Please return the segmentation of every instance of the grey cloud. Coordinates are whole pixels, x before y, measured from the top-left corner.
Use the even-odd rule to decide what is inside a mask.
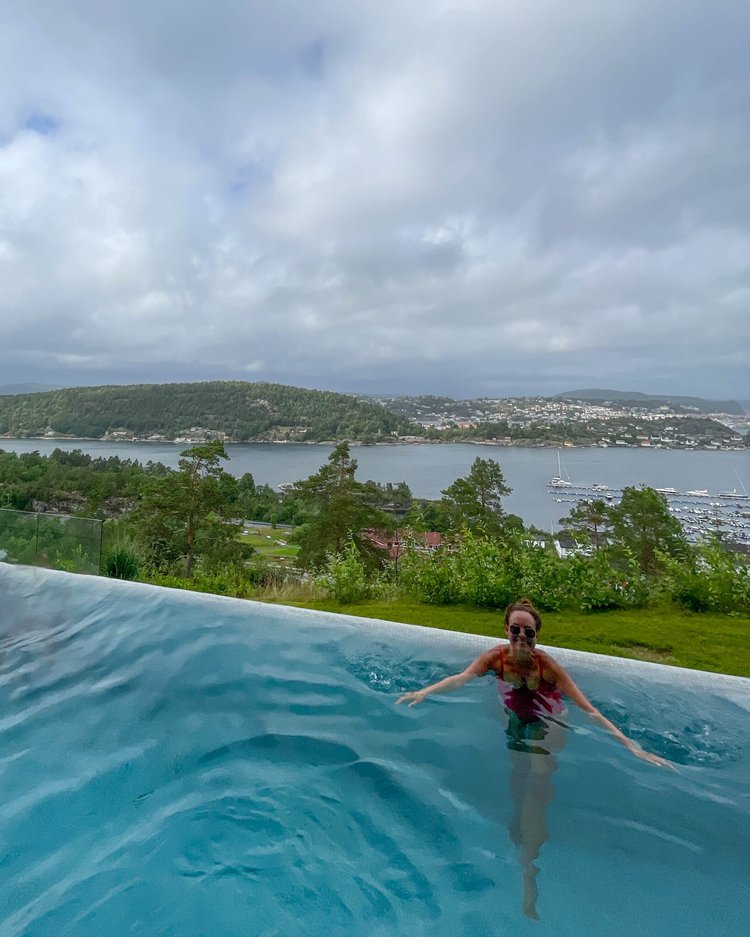
[[[552,391],[593,383],[747,398],[750,278],[749,68],[744,51],[750,13],[742,1],[645,3],[473,2],[305,2],[198,5],[109,2],[78,0],[59,7],[31,0],[11,16],[0,46],[0,367],[8,380],[53,379],[59,383],[242,376],[348,389],[469,393]]]

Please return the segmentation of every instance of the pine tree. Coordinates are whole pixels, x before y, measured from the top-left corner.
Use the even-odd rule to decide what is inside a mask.
[[[310,519],[300,530],[296,537],[301,547],[297,560],[300,565],[307,568],[321,568],[330,553],[339,554],[350,541],[354,543],[363,559],[371,565],[382,559],[361,531],[369,528],[383,530],[393,526],[389,517],[372,504],[372,494],[365,485],[354,479],[358,461],[351,458],[348,442],[339,443],[318,472],[295,484],[294,493],[310,513]]]
[[[458,479],[442,492],[443,498],[441,502],[446,512],[450,516],[454,527],[466,526],[475,533],[482,533],[490,537],[499,535],[503,531],[506,521],[506,516],[502,506],[502,498],[510,494],[512,489],[507,485],[500,465],[495,460],[478,458],[474,460],[468,477]]]
[[[222,441],[216,441],[184,450],[179,461],[179,471],[155,478],[146,487],[134,516],[137,534],[152,562],[157,568],[170,569],[178,560],[182,562],[184,575],[190,578],[197,557],[211,564],[240,561],[247,549],[236,540],[240,525],[230,519],[234,505],[229,494],[236,491],[236,483],[227,484],[219,460],[228,458]]]

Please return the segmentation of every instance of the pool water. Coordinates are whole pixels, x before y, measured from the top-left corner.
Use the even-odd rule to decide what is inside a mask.
[[[490,676],[412,709],[394,705],[398,694],[456,671],[493,642],[482,639],[0,564],[0,736],[2,905],[0,935],[102,937],[131,934],[207,937],[317,935],[592,935],[737,934],[746,932],[750,903],[747,868],[750,845],[750,681],[554,651],[592,701],[639,743],[680,765],[675,773],[639,761],[578,711],[570,711],[563,750],[549,756],[508,752],[496,689]]]

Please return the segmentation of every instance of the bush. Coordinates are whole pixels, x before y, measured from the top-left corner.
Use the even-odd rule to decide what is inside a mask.
[[[679,605],[694,612],[709,612],[750,614],[750,564],[745,557],[726,550],[717,538],[697,546],[692,564],[671,560],[667,567],[665,588]]]
[[[102,553],[101,562],[101,573],[110,578],[116,578],[126,580],[135,580],[138,576],[143,565],[141,557],[133,541],[128,538],[121,537],[111,545],[106,546]]]
[[[245,577],[242,570],[233,565],[229,565],[223,569],[209,573],[198,568],[190,578],[179,575],[167,574],[152,570],[146,573],[143,578],[152,584],[165,587],[183,589],[189,591],[202,592],[241,598],[248,598],[254,594],[256,590],[252,583]]]
[[[443,550],[427,555],[422,555],[412,548],[408,548],[398,562],[398,582],[401,593],[420,602],[428,604],[454,604],[460,601],[459,595],[454,587],[450,555]]]
[[[370,588],[367,577],[367,572],[354,542],[350,540],[342,552],[328,554],[325,566],[315,581],[330,596],[342,604],[349,604],[361,601],[370,594]]]
[[[453,551],[443,550],[427,555],[412,547],[399,562],[399,583],[402,594],[429,604],[463,604],[488,608],[503,608],[520,596],[528,596],[541,611],[558,611],[563,608],[593,611],[609,609],[642,607],[652,602],[659,591],[658,580],[650,580],[641,573],[634,559],[625,553],[614,566],[603,550],[590,557],[577,555],[562,559],[549,550],[529,544],[522,535],[510,534],[502,540],[491,540],[465,532],[462,542]]]
[[[641,573],[637,563],[626,553],[615,564],[603,549],[589,558],[578,555],[566,558],[567,578],[566,589],[569,606],[584,611],[600,611],[641,607],[651,604],[653,590],[648,579]]]
[[[35,559],[35,564],[55,568],[66,572],[89,573],[96,572],[96,558],[92,559],[80,543],[73,550],[64,552],[52,549],[49,555],[43,553]]]
[[[465,531],[462,541],[452,549],[443,549],[426,555],[412,545],[399,562],[399,582],[402,592],[430,604],[466,604],[479,607],[502,608],[521,594],[527,595],[545,608],[545,592],[534,573],[533,560],[523,552],[525,548],[520,538],[511,536],[505,541],[491,540]]]
[[[288,576],[288,572],[285,568],[271,562],[263,557],[256,555],[246,566],[244,570],[244,575],[248,582],[255,586],[262,588],[275,587],[281,585],[285,581]]]

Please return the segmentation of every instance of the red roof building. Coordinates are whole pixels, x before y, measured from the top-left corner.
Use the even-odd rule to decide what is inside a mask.
[[[397,529],[393,534],[383,530],[363,529],[360,533],[376,547],[388,553],[390,558],[396,560],[406,549],[409,542],[413,543],[419,552],[432,552],[442,546],[442,535],[438,532],[432,531],[422,532]]]

